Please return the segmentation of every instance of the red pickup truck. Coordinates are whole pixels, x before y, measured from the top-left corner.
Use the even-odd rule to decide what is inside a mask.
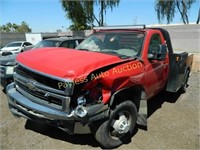
[[[101,27],[94,29],[93,34],[86,38],[76,49],[56,48],[42,48],[37,50],[31,50],[18,55],[16,60],[18,64],[14,70],[14,82],[7,86],[7,91],[9,108],[13,115],[26,118],[32,120],[47,123],[55,126],[69,133],[78,134],[93,133],[96,139],[103,148],[114,148],[119,146],[131,137],[136,124],[147,125],[147,100],[154,96],[160,91],[165,90],[172,92],[176,92],[179,90],[185,91],[190,73],[193,59],[193,55],[188,56],[188,52],[174,53],[170,39],[169,33],[165,30],[160,28],[147,28],[144,26],[135,28],[134,26],[114,26],[112,27]]]

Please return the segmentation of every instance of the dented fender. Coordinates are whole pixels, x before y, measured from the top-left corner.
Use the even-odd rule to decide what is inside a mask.
[[[140,85],[142,86],[144,85],[145,77],[144,70],[144,66],[140,61],[134,60],[136,61],[121,64],[102,72],[102,70],[100,76],[96,76],[93,74],[90,76],[95,76],[96,78],[92,79],[97,82],[98,81],[102,86],[102,94],[103,100],[102,98],[103,103],[107,103],[110,101],[112,94],[113,94],[121,89],[123,89],[127,87],[131,87],[136,85]]]

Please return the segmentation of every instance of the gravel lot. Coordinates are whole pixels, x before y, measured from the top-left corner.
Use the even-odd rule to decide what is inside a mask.
[[[149,109],[148,128],[147,130],[141,129],[139,126],[136,133],[128,143],[121,146],[117,149],[200,149],[199,145],[200,141],[200,113],[199,109],[200,103],[200,97],[199,93],[200,85],[200,54],[195,54],[195,58],[192,72],[191,76],[189,80],[189,84],[186,94],[181,94],[161,93],[151,100],[148,105]],[[0,88],[0,149],[101,149],[98,144],[94,139],[92,135],[68,135],[62,131],[55,128],[32,122],[26,120],[22,118],[19,119],[12,116],[8,109],[6,95],[2,92],[3,88]]]

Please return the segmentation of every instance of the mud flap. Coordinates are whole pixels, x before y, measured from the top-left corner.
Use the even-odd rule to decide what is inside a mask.
[[[147,103],[146,96],[144,91],[142,91],[140,103],[138,114],[137,120],[137,124],[144,126],[147,126]]]

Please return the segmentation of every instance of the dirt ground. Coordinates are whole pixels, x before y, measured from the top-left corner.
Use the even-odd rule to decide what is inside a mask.
[[[148,103],[149,114],[148,121],[148,129],[146,130],[137,127],[136,133],[129,142],[128,142],[117,149],[200,149],[200,102],[200,90],[200,54],[195,54],[193,67],[191,76],[189,80],[189,85],[186,93],[184,94],[177,93],[177,94],[166,93],[162,92]],[[2,88],[0,88],[0,149],[101,149],[98,144],[95,140],[92,135],[69,135],[62,131],[58,129],[40,124],[24,120],[26,119],[20,118],[20,119],[13,117],[8,108],[6,95],[2,92]]]

